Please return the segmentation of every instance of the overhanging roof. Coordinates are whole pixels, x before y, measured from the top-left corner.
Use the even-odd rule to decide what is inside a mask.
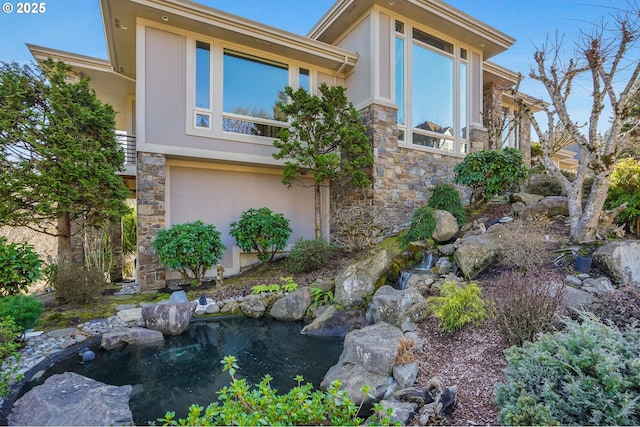
[[[482,51],[485,60],[508,49],[515,41],[515,39],[496,29],[447,4],[440,0],[337,0],[336,2],[307,35],[310,37],[328,43],[333,43],[344,33],[357,17],[363,14],[375,4],[445,33],[469,45]]]
[[[358,55],[350,51],[217,10],[194,2],[182,0],[100,0],[106,36],[109,59],[115,71],[135,79],[136,65],[135,38],[137,17],[198,33],[258,48],[262,51],[284,56],[321,67],[346,73],[355,66]]]

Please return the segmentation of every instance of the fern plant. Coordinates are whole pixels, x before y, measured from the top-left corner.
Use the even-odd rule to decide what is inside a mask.
[[[455,281],[449,280],[444,282],[440,290],[440,295],[428,298],[429,311],[439,320],[439,325],[445,332],[452,333],[459,330],[468,323],[477,324],[485,320],[488,316],[488,303],[481,296],[482,292],[477,283],[473,282],[465,286],[460,285]]]

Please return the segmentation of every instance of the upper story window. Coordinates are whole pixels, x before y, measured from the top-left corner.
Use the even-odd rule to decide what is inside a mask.
[[[194,125],[200,128],[211,129],[211,109],[211,47],[209,43],[200,41],[196,41],[196,55],[195,60],[196,64],[195,93],[195,112],[194,117],[195,121]]]
[[[469,86],[468,59],[468,51],[440,38],[416,28],[409,28],[410,40],[398,31],[398,23],[396,23],[395,42],[395,88],[398,111],[399,140],[404,143],[422,146],[451,152],[464,153],[467,149],[469,104],[468,99]]]

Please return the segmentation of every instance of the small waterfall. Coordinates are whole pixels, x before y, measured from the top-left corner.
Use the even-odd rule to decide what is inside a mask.
[[[412,273],[411,271],[402,271],[396,287],[396,288],[400,290],[404,290],[406,288],[406,284]]]
[[[413,266],[406,270],[401,272],[400,277],[395,287],[395,288],[400,290],[404,290],[408,281],[412,274],[421,272],[430,271],[433,269],[437,260],[437,256],[435,256],[433,252],[429,252],[423,251],[421,259],[419,263]]]

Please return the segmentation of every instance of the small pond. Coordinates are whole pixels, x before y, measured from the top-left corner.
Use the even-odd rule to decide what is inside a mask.
[[[281,322],[265,318],[255,319],[240,317],[228,317],[215,320],[193,322],[184,334],[166,339],[163,347],[127,347],[119,351],[100,351],[97,347],[91,348],[97,354],[94,361],[81,364],[79,356],[75,355],[48,368],[42,377],[28,383],[21,391],[21,395],[54,374],[72,371],[105,383],[115,385],[131,384],[133,388],[130,401],[134,422],[138,425],[145,425],[156,420],[170,410],[175,411],[178,418],[186,416],[189,405],[196,403],[206,407],[211,402],[217,401],[217,391],[229,384],[230,378],[227,372],[222,372],[221,360],[228,355],[234,355],[238,360],[239,370],[237,376],[255,384],[267,373],[272,376],[271,386],[283,394],[296,385],[295,375],[303,375],[305,382],[310,382],[317,388],[328,369],[337,362],[343,346],[343,338],[318,338],[299,334],[304,324],[300,322]]]

